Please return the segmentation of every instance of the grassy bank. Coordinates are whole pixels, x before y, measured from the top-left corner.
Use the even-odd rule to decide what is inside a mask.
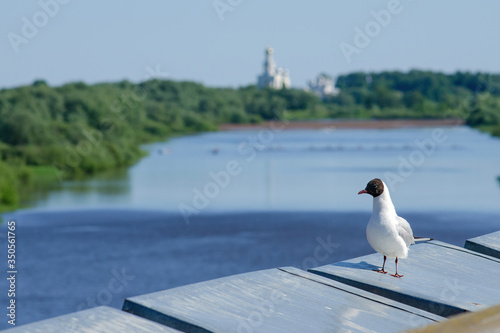
[[[500,136],[500,93],[491,82],[500,82],[500,75],[462,73],[446,74],[418,71],[407,72],[354,73],[338,77],[337,85],[342,92],[321,101],[315,94],[296,89],[260,90],[253,86],[237,88],[210,88],[197,83],[154,80],[136,84],[127,81],[89,85],[79,82],[51,88],[43,81],[36,81],[32,85],[0,90],[0,212],[17,208],[29,190],[64,180],[85,177],[107,170],[128,167],[145,155],[139,148],[141,144],[188,133],[216,130],[221,123],[239,124],[256,123],[283,117],[286,109],[287,120],[335,119],[427,119],[460,118],[475,127]]]

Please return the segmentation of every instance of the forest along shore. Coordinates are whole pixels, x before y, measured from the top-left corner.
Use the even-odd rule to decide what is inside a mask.
[[[460,126],[465,124],[465,120],[455,119],[396,119],[394,120],[351,120],[297,121],[278,121],[281,123],[279,128],[284,130],[303,129],[386,129],[412,127],[439,127]],[[275,126],[275,122],[271,121],[255,124],[225,124],[219,125],[219,130],[223,131],[242,130],[265,128],[269,128]]]

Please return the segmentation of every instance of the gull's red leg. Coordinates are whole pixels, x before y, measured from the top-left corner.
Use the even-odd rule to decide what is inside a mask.
[[[395,274],[391,274],[391,276],[396,277],[402,277],[405,275],[400,275],[397,273],[397,269],[398,259],[396,256],[395,263],[396,268],[396,272]]]
[[[377,269],[373,269],[373,271],[385,274],[388,273],[384,270],[387,257],[384,254],[384,259],[383,266],[381,270]]]

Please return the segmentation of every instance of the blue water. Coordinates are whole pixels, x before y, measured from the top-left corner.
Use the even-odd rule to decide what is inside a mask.
[[[81,181],[65,181],[49,192],[33,193],[30,209],[4,214],[4,220],[15,219],[17,223],[18,324],[23,324],[99,305],[121,308],[124,298],[238,273],[281,266],[293,266],[304,269],[374,252],[366,241],[364,230],[370,215],[371,197],[356,195],[370,179],[381,176],[388,184],[398,212],[410,221],[417,236],[429,236],[461,247],[466,239],[500,229],[500,187],[496,178],[500,175],[500,140],[464,127],[437,129],[353,130],[249,131],[211,133],[182,137],[144,147],[151,153],[130,169]],[[321,244],[329,244],[329,258],[313,256]],[[0,238],[4,244],[6,229],[5,222],[0,228]],[[6,304],[6,292],[0,292],[0,303]],[[427,146],[417,145],[418,140],[426,140]],[[0,321],[0,328],[8,328],[6,321]],[[219,174],[218,182],[211,177],[211,173]],[[8,290],[3,279],[0,290]],[[229,176],[219,176],[223,169]],[[399,268],[404,271],[403,259]]]
[[[394,203],[399,210],[418,211],[433,211],[454,210],[500,212],[500,188],[496,179],[500,174],[500,140],[466,127],[448,128],[414,128],[374,130],[357,130],[241,131],[210,133],[173,139],[167,142],[144,146],[151,154],[129,170],[112,177],[106,176],[88,181],[67,181],[41,199],[31,203],[39,210],[106,208],[149,209],[177,212],[182,204],[195,208],[196,190],[200,191],[206,200],[198,198],[198,212],[257,211],[269,210],[286,211],[292,210],[365,211],[371,209],[370,198],[356,195],[373,177],[383,178],[390,188]],[[218,185],[209,173],[227,172],[228,163],[236,169],[227,182],[223,176]],[[427,146],[419,147],[418,142],[428,142]]]

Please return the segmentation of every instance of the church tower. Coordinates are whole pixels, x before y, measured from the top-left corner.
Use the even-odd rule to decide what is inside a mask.
[[[288,70],[281,68],[277,68],[273,57],[274,51],[272,47],[267,47],[265,51],[264,71],[258,78],[258,87],[262,89],[268,87],[276,89],[290,88],[291,84],[290,78]]]
[[[273,57],[274,52],[273,48],[269,47],[267,47],[265,51],[264,71],[265,74],[266,72],[269,76],[273,76],[276,71],[276,66]]]

